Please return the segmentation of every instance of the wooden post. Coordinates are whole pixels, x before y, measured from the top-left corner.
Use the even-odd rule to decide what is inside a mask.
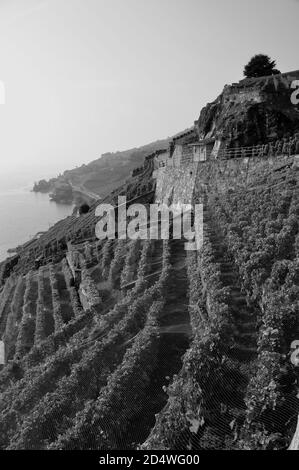
[[[299,417],[298,415],[298,419],[296,431],[290,446],[288,450],[299,450]]]
[[[289,448],[287,449],[290,450],[299,450],[299,415],[298,417],[297,426],[296,431],[294,435],[293,439]]]

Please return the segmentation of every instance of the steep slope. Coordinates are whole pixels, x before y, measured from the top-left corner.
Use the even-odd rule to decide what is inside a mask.
[[[229,147],[242,146],[248,146],[265,143],[290,136],[299,131],[299,107],[290,100],[294,90],[291,86],[294,81],[299,79],[299,71],[255,79],[246,79],[232,85],[226,85],[221,95],[214,101],[203,108],[198,119],[195,123],[197,130],[200,139],[211,138],[224,139]]]
[[[55,200],[60,201],[65,200],[70,201],[72,198],[72,191],[79,190],[88,197],[89,194],[95,197],[102,198],[123,184],[127,178],[129,178],[132,171],[137,168],[143,166],[145,157],[159,149],[166,149],[168,145],[169,139],[163,139],[138,148],[112,153],[105,153],[99,158],[89,163],[71,170],[67,170],[59,177],[48,182],[42,180],[34,185],[34,190],[44,192],[46,187],[48,191],[54,191],[55,195]]]
[[[285,158],[283,165],[281,161],[256,161],[246,176],[237,162],[224,162],[217,165],[201,165],[194,199],[204,201],[205,238],[203,248],[199,254],[193,254],[188,258],[190,315],[193,332],[193,341],[183,360],[182,370],[168,388],[169,402],[157,417],[155,425],[144,445],[144,449],[287,449],[296,430],[299,407],[298,392],[298,369],[291,359],[292,343],[299,335],[298,313],[299,309],[298,244],[299,237],[298,214],[299,207],[298,168],[291,159]]]
[[[186,253],[183,240],[118,240],[98,241],[95,237],[95,202],[88,213],[80,217],[72,216],[58,223],[45,234],[21,247],[17,256],[0,266],[0,332],[5,342],[8,362],[0,372],[0,449],[180,449],[185,450],[218,449],[287,449],[295,432],[299,410],[298,389],[298,368],[292,360],[292,343],[299,338],[299,224],[298,158],[287,154],[262,158],[242,158],[223,161],[213,160],[179,168],[165,167],[163,171],[167,194],[183,202],[186,198],[204,205],[204,242],[200,251]],[[219,101],[204,110],[198,126],[200,136],[217,138],[238,122],[237,143],[252,137],[270,139],[283,129],[296,129],[298,112],[287,105],[289,91],[281,77],[242,83],[253,88],[245,98],[240,91],[227,90],[229,97],[227,103],[224,92]],[[153,160],[147,158],[141,171],[107,196],[104,201],[117,206],[117,195],[127,195],[128,203],[141,202],[146,205],[154,200]],[[276,127],[269,124],[266,107],[282,115]],[[250,113],[263,115],[250,131],[246,127]],[[275,90],[282,86],[282,100],[276,111]],[[260,121],[263,135],[257,135]]]

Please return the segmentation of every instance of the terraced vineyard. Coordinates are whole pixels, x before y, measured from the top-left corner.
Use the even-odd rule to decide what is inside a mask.
[[[239,188],[218,194],[207,190],[204,206],[204,244],[199,252],[185,252],[183,240],[112,240],[78,245],[79,278],[75,278],[64,254],[36,269],[30,264],[22,273],[18,268],[5,279],[0,292],[0,333],[5,343],[7,363],[0,372],[0,449],[287,449],[295,431],[298,414],[298,371],[290,359],[291,342],[299,339],[299,234],[298,225],[299,205],[297,170],[288,166],[267,177],[257,177],[246,190]]]
[[[35,261],[37,258],[40,265],[45,265],[51,262],[57,263],[63,259],[67,250],[67,242],[81,243],[88,239],[95,241],[95,232],[94,228],[97,221],[95,214],[95,210],[100,201],[90,203],[90,212],[79,217],[74,214],[58,222],[54,225],[46,232],[19,247],[17,256],[9,258],[9,262],[4,262],[0,263],[0,287],[13,269],[20,273],[30,267],[32,270],[35,266]],[[106,203],[116,207],[118,203],[118,196],[122,196],[126,195],[127,201],[131,203],[141,201],[144,203],[152,202],[154,197],[155,189],[155,182],[152,177],[153,169],[153,154],[145,158],[143,166],[139,168],[140,171],[128,178],[126,182],[101,199],[101,203]]]
[[[189,260],[189,290],[191,323],[193,331],[193,342],[183,358],[183,367],[168,388],[169,399],[166,406],[157,417],[156,423],[142,449],[287,449],[296,430],[299,407],[298,394],[298,369],[291,359],[292,343],[299,336],[299,278],[298,243],[299,239],[298,220],[299,208],[298,175],[295,167],[285,166],[270,176],[259,177],[252,183],[250,188],[234,190],[220,195],[211,191],[205,201],[204,225],[205,231],[205,242],[199,256],[192,254]]]
[[[153,376],[159,368],[159,381],[163,383],[165,368],[160,371],[159,354],[166,346],[160,323],[164,309],[165,295],[168,291],[172,267],[172,251],[167,242],[158,241],[148,242],[139,241],[127,243],[120,241],[107,241],[99,253],[96,245],[91,246],[89,259],[85,258],[82,266],[81,275],[88,284],[89,290],[97,294],[101,301],[99,305],[87,311],[83,309],[66,260],[31,271],[25,276],[13,277],[7,280],[1,294],[1,323],[6,344],[8,364],[0,373],[1,401],[1,447],[14,449],[43,448],[68,448],[78,444],[85,448],[102,446],[106,441],[110,448],[120,445],[122,437],[114,437],[115,431],[121,427],[115,422],[115,429],[109,428],[110,435],[105,438],[93,435],[94,424],[89,423],[90,410],[96,411],[104,396],[107,403],[119,403],[123,409],[122,402],[127,393],[129,402],[124,416],[119,415],[116,408],[106,410],[107,415],[125,421],[130,414],[138,423]],[[153,408],[143,424],[150,429],[156,407],[164,405],[166,395],[158,384],[153,399]],[[134,447],[136,427],[131,424],[131,432],[123,427],[127,445]],[[136,376],[136,401],[132,400],[131,383]],[[173,367],[176,373],[179,369],[179,356]],[[81,441],[80,427],[87,437]],[[85,426],[90,426],[90,434],[86,435]]]

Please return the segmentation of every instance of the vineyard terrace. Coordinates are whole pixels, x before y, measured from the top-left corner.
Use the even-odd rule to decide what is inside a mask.
[[[149,207],[142,204],[132,204],[127,209],[126,196],[118,196],[118,204],[116,208],[110,204],[101,204],[96,208],[95,215],[100,218],[96,225],[96,236],[99,240],[116,238],[124,240],[128,238],[132,240],[139,239],[145,240],[149,239],[154,240],[168,240],[172,232],[172,239],[186,239],[185,250],[190,251],[198,250],[202,247],[203,233],[203,204],[197,204],[193,205],[179,203],[168,206],[165,204],[150,204]]]

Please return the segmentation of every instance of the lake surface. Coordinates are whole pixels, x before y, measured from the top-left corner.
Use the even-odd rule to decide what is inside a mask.
[[[3,189],[4,184],[0,186],[0,261],[7,257],[7,249],[14,248],[18,245],[24,243],[34,236],[37,232],[44,231],[59,220],[64,218],[72,213],[73,207],[70,205],[57,204],[48,200],[50,195],[30,192],[33,184],[17,189]]]

